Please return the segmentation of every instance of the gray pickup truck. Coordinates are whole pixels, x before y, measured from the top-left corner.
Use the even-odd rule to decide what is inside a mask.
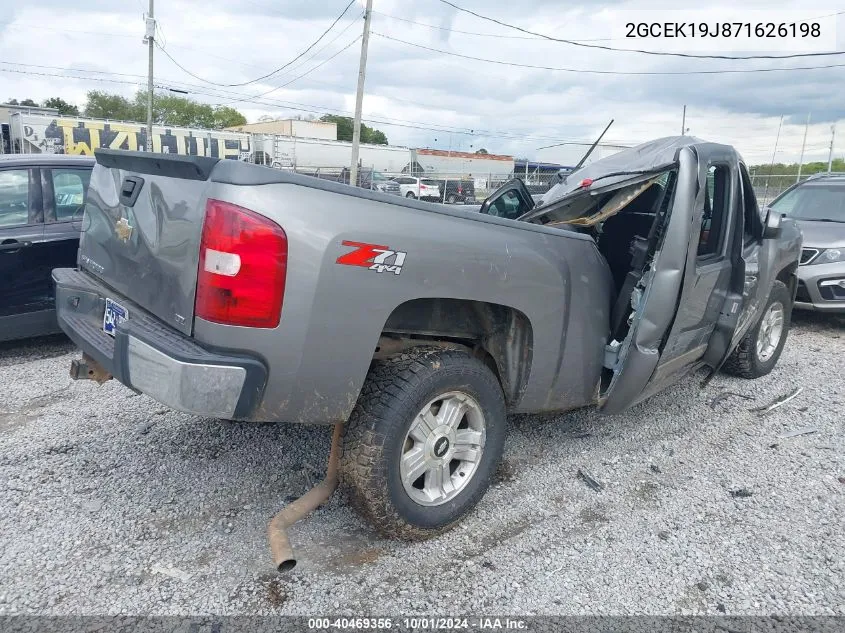
[[[486,491],[503,449],[507,413],[564,411],[594,404],[607,413],[620,412],[703,366],[752,378],[771,372],[787,338],[802,236],[792,221],[758,208],[745,166],[734,149],[684,136],[656,140],[594,163],[571,174],[535,203],[520,180],[509,181],[476,211],[423,203],[236,161],[99,150],[87,200],[77,268],[54,269],[59,324],[84,353],[70,369],[75,378],[112,379],[176,409],[212,418],[336,425],[337,469],[357,508],[387,535],[419,539],[445,530],[473,507]]]

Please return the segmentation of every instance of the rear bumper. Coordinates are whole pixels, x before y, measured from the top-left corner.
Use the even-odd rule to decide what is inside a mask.
[[[56,288],[57,323],[79,348],[125,385],[175,409],[192,414],[230,419],[248,419],[260,403],[267,377],[267,369],[261,361],[246,355],[208,349],[171,328],[84,272],[74,269],[54,269],[53,276]],[[113,338],[101,330],[106,297],[116,300],[129,310],[129,320],[117,327]]]

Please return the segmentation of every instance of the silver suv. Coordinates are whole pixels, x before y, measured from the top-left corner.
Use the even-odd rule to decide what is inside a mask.
[[[845,312],[845,174],[833,173],[812,176],[788,189],[771,203],[770,208],[795,220],[803,234],[803,245],[798,273],[799,279],[795,307],[812,310],[830,312]]]

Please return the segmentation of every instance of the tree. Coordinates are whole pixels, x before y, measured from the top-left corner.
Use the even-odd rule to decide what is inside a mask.
[[[16,105],[34,107],[39,107],[38,103],[31,99],[27,98],[19,102],[17,99],[9,99],[6,103],[10,105]]]
[[[235,109],[227,106],[217,106],[214,110],[213,114],[214,128],[218,129],[238,126],[247,124],[247,118],[241,113]]]
[[[353,137],[353,118],[327,114],[321,117],[319,121],[335,123],[337,126],[337,139],[344,141],[352,141]],[[388,145],[388,140],[385,134],[381,131],[362,124],[360,134],[362,143],[366,143],[384,145]]]
[[[235,109],[227,106],[214,107],[188,98],[165,93],[156,93],[153,100],[153,120],[154,124],[211,129],[216,129],[246,124],[246,118]],[[134,99],[130,100],[123,96],[95,91],[89,91],[85,111],[87,117],[145,122],[147,117],[147,92],[142,90],[136,93]]]
[[[53,97],[44,101],[43,106],[46,108],[53,108],[57,109],[60,115],[64,115],[79,116],[79,108],[75,105],[69,103],[60,97]]]
[[[107,93],[99,91],[89,91],[84,109],[85,117],[131,121],[144,121],[146,108],[139,108],[137,103],[133,103],[121,95]]]
[[[487,155],[490,153],[484,148],[479,148],[475,153],[475,154],[482,155]]]

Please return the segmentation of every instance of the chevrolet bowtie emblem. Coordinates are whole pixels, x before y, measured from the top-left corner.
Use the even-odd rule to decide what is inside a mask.
[[[115,227],[115,232],[118,238],[125,243],[129,241],[133,228],[129,223],[127,218],[122,217],[116,222]]]

